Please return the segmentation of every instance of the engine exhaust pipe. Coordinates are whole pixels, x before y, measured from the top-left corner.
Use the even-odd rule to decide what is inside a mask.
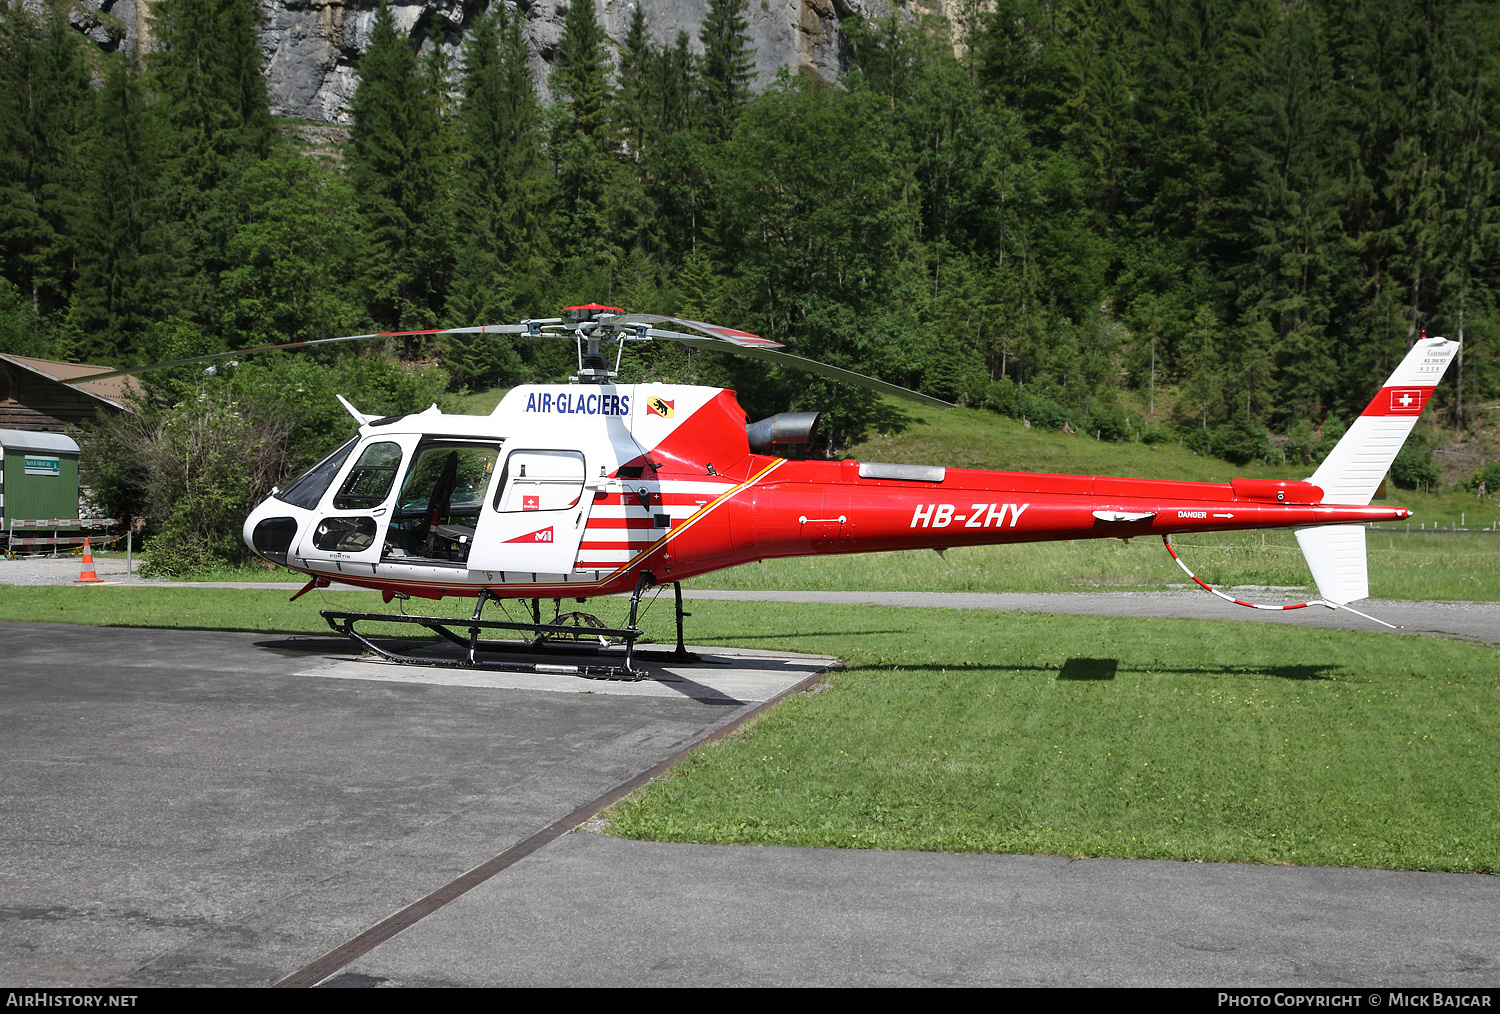
[[[750,448],[755,451],[766,451],[779,444],[807,443],[819,416],[820,412],[795,412],[778,414],[747,425],[746,429]]]

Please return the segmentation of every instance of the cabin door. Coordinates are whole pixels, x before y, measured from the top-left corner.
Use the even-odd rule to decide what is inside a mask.
[[[323,507],[296,554],[322,573],[370,576],[374,574],[391,518],[391,494],[403,457],[403,448],[397,441],[379,440],[367,443],[360,451],[336,491]]]
[[[586,463],[584,454],[575,450],[519,448],[506,452],[501,476],[481,517],[468,569],[494,573],[496,581],[541,580],[540,574],[555,580],[571,573],[592,503],[592,493],[585,490]]]

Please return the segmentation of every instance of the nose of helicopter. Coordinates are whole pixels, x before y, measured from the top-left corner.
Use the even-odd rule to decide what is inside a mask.
[[[286,565],[288,553],[296,538],[301,522],[308,513],[273,497],[268,498],[254,508],[247,517],[242,528],[242,537],[246,545],[258,555],[274,563]]]

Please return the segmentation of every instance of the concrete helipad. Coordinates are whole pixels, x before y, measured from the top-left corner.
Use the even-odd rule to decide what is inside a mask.
[[[640,680],[607,680],[552,673],[532,673],[398,664],[372,658],[331,660],[302,671],[299,675],[326,679],[363,680],[384,683],[537,691],[551,693],[581,693],[628,697],[689,698],[714,704],[749,704],[767,701],[834,663],[831,657],[713,647],[687,646],[700,659],[693,663],[678,663],[645,658],[638,663],[644,674]],[[554,656],[536,658],[544,663],[558,661]]]

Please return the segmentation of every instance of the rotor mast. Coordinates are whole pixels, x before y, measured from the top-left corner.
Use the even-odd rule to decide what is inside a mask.
[[[614,325],[616,318],[625,312],[622,308],[608,307],[595,303],[565,308],[566,319],[576,322],[564,326],[575,331],[579,354],[579,368],[575,379],[581,383],[604,385],[618,375],[619,357],[623,350],[623,337]],[[612,371],[600,347],[602,340],[613,337],[618,342],[616,369]]]

